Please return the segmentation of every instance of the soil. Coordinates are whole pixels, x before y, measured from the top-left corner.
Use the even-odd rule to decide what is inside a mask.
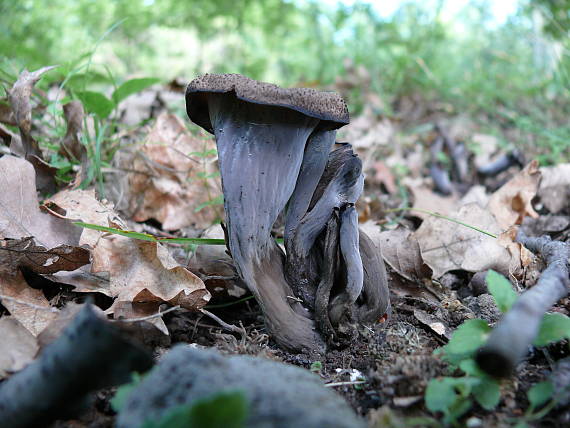
[[[465,320],[474,316],[484,316],[489,309],[484,305],[480,305],[480,313],[475,313],[459,300],[447,305],[435,304],[424,298],[397,295],[392,293],[393,314],[389,322],[363,327],[359,341],[349,348],[328,351],[324,356],[288,353],[277,347],[265,332],[261,311],[253,299],[210,311],[227,323],[244,327],[246,335],[228,331],[203,314],[171,312],[164,317],[171,336],[169,345],[155,346],[155,356],[160,357],[175,343],[193,343],[207,347],[215,347],[225,353],[257,355],[309,369],[316,373],[349,402],[356,412],[369,420],[371,427],[428,426],[405,423],[406,418],[431,416],[425,409],[423,397],[428,381],[436,377],[453,375],[446,363],[432,352],[447,342],[446,337],[431,329],[425,322],[425,313],[454,329]],[[539,350],[533,350],[528,359],[518,366],[516,376],[501,383],[501,401],[496,411],[488,412],[476,406],[469,414],[468,426],[493,427],[514,426],[516,419],[522,415],[527,407],[526,391],[533,385],[543,380],[550,372],[554,361],[569,355],[567,342]],[[109,403],[114,394],[114,388],[97,392],[92,406],[80,419],[55,422],[53,428],[76,427],[102,428],[114,426],[114,413]],[[552,427],[569,426],[570,412],[568,408],[556,409],[540,420],[534,427]],[[451,301],[458,294],[451,289],[447,301]],[[467,287],[468,277],[454,286]],[[465,296],[463,302],[473,300],[473,296]],[[359,383],[362,378],[366,383]],[[392,271],[390,277],[396,276]]]

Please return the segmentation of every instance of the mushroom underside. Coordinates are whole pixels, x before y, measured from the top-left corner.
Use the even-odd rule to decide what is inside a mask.
[[[354,205],[362,190],[363,181],[361,161],[346,142],[333,150],[335,132],[319,129],[319,120],[290,109],[250,103],[238,99],[230,94],[209,94],[208,101],[210,119],[217,142],[227,224],[228,247],[239,274],[261,305],[269,332],[279,345],[293,352],[325,350],[327,346],[337,346],[349,343],[357,337],[358,325],[375,321],[389,311],[385,269],[379,251],[363,232],[358,229],[358,217]],[[272,227],[281,212],[285,215],[285,254],[270,234]]]

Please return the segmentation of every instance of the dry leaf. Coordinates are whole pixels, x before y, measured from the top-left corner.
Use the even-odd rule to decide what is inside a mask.
[[[175,261],[164,246],[155,242],[139,241],[115,235],[106,238],[112,242],[110,281],[112,294],[117,296],[114,305],[121,301],[134,302],[164,302],[191,310],[196,310],[206,305],[210,298],[210,294],[200,279]]]
[[[245,285],[238,275],[231,257],[227,254],[225,246],[202,245],[197,248],[188,265],[188,269],[203,279],[209,291],[215,295],[225,292],[230,296],[238,298],[244,296],[248,291]],[[201,236],[202,238],[221,239],[225,238],[222,227],[218,224],[216,224],[207,229]]]
[[[75,189],[61,191],[45,202],[43,207],[61,218],[109,227],[127,228],[124,223],[113,209],[111,202],[97,200],[94,190],[83,190]],[[110,265],[110,258],[112,242],[102,238],[104,234],[98,231],[90,229],[83,229],[78,245],[87,245],[91,249],[91,265],[71,273],[59,273],[54,276],[58,281],[76,286],[75,292],[100,292],[108,296],[112,296],[109,279]]]
[[[475,156],[473,161],[476,168],[484,167],[490,163],[492,159],[492,156],[496,153],[499,146],[499,139],[493,135],[479,134],[474,134],[471,138],[471,140],[474,145]]]
[[[428,217],[416,232],[412,235],[419,243],[423,260],[433,271],[433,277],[438,278],[450,270],[464,270],[470,272],[477,272],[489,269],[493,269],[506,275],[511,274],[511,266],[513,262],[513,257],[507,248],[501,245],[497,239],[457,223],[442,218]],[[490,233],[499,235],[502,231],[495,218],[490,212],[485,210],[475,203],[471,203],[460,208],[458,212],[450,215],[452,218]]]
[[[428,214],[417,210],[425,210],[443,215],[447,215],[457,209],[458,199],[456,195],[442,196],[434,192],[431,187],[426,184],[424,180],[420,179],[411,179],[407,178],[402,181],[410,190],[413,196],[414,201],[413,208],[411,212],[416,217],[423,219],[430,217]]]
[[[22,155],[26,159],[32,163],[37,173],[35,179],[39,190],[46,192],[52,192],[55,188],[55,176],[57,169],[52,167],[44,161],[38,144],[31,135],[32,121],[32,108],[30,102],[33,87],[45,72],[51,70],[55,66],[49,66],[30,73],[26,69],[22,72],[13,86],[8,92],[8,97],[15,119],[20,131]],[[16,150],[12,153],[19,153],[20,147],[17,140],[12,143],[10,148]]]
[[[17,121],[16,123],[15,117],[12,110],[7,102],[5,102],[6,98],[4,98],[0,100],[0,123],[3,123],[12,126],[17,126]]]
[[[84,248],[62,245],[48,250],[44,247],[36,245],[32,237],[28,237],[17,240],[9,239],[0,240],[0,272],[5,273],[14,273],[20,268],[26,268],[34,272],[41,274],[50,274],[62,271],[72,271],[82,266],[90,263],[90,254],[88,250]]]
[[[419,245],[417,241],[409,230],[403,227],[399,227],[394,230],[384,231],[378,234],[377,238],[371,238],[382,250],[382,254],[384,259],[398,274],[412,282],[422,282],[423,279],[430,278],[432,273],[430,269],[424,262],[422,258]]]
[[[0,336],[2,339],[0,342],[0,380],[12,373],[20,370],[33,360],[39,348],[36,338],[13,317],[5,316],[0,319]]]
[[[89,161],[86,148],[81,142],[81,135],[83,127],[84,111],[83,106],[79,100],[74,100],[62,106],[67,126],[67,131],[60,148],[59,153],[69,159],[81,162],[81,169],[78,175],[80,178],[79,183],[83,182],[87,177]]]
[[[561,212],[565,209],[570,211],[570,164],[566,163],[551,167],[547,167],[539,168],[542,178],[538,192],[542,202],[549,211],[554,214]]]
[[[378,161],[373,164],[373,166],[375,173],[373,177],[372,176],[372,181],[378,184],[383,184],[387,191],[391,194],[395,194],[398,190],[396,184],[394,176],[389,168],[383,161]]]
[[[526,215],[537,219],[538,215],[532,207],[532,199],[536,196],[541,177],[541,173],[538,169],[538,163],[535,159],[504,185],[491,195],[487,208],[495,217],[500,227],[505,230],[514,225],[521,224]]]
[[[113,318],[118,320],[123,319],[129,320],[147,317],[158,314],[160,303],[151,302],[147,303],[136,303],[124,301],[120,301],[113,305]],[[164,335],[170,335],[162,317],[158,316],[149,319],[145,321],[153,325]]]
[[[197,229],[203,229],[210,226],[222,213],[221,206],[203,206],[221,195],[217,173],[217,169],[211,159],[193,155],[192,153],[202,153],[215,147],[212,141],[198,138],[190,134],[177,116],[165,113],[160,115],[134,159],[129,161],[128,170],[141,171],[128,173],[129,186],[129,205],[133,220],[141,222],[152,218],[160,222],[164,230],[175,230],[185,227],[191,226]],[[201,206],[205,207],[198,211]]]
[[[34,85],[38,82],[44,73],[54,68],[54,66],[48,66],[30,73],[26,69],[22,72],[13,86],[8,92],[8,98],[18,126],[19,127],[26,157],[29,155],[34,155],[41,158],[41,152],[37,143],[31,136],[32,120],[32,108],[30,104],[30,99]]]
[[[2,304],[10,313],[17,320],[31,333],[36,336],[54,319],[57,317],[57,309],[50,307],[49,303],[41,291],[29,287],[20,271],[11,275],[6,274],[0,275],[0,295],[9,297],[10,299],[2,298]]]
[[[33,167],[27,160],[7,155],[0,158],[0,189],[9,189],[9,191],[0,192],[0,237],[16,239],[33,236],[36,243],[46,248],[52,248],[62,245],[76,245],[81,231],[67,221],[41,212],[38,205],[35,181],[35,172]]]

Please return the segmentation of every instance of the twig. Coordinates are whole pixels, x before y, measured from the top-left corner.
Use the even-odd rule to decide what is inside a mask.
[[[537,284],[520,295],[517,300],[491,333],[487,342],[478,352],[476,359],[481,368],[491,375],[498,376],[507,376],[514,368],[517,363],[524,357],[539,331],[540,324],[544,314],[559,300],[568,295],[570,284],[569,274],[570,244],[558,241],[552,241],[549,236],[537,237],[527,237],[520,228],[516,240],[532,251],[540,254],[545,261],[547,266],[541,275]]]
[[[179,305],[166,309],[166,310],[155,314],[143,317],[135,318],[131,318],[119,319],[111,320],[109,321],[120,322],[135,322],[151,320],[152,319],[161,317],[166,314],[174,311],[181,308],[180,307]]]
[[[352,381],[334,382],[328,383],[323,386],[328,387],[332,387],[350,385],[354,385],[363,384],[367,382],[363,380],[359,380],[361,381]]]
[[[8,296],[4,295],[0,295],[0,300],[5,300],[9,301],[29,307],[37,310],[41,310],[48,311],[54,313],[58,313],[59,311],[58,309],[51,307],[47,307],[41,306],[21,300]]]
[[[244,336],[246,335],[246,332],[244,328],[240,328],[234,325],[229,324],[224,321],[217,316],[210,312],[204,309],[200,309],[200,312],[209,317],[213,320],[217,322],[221,326],[226,329],[231,331],[236,332]]]

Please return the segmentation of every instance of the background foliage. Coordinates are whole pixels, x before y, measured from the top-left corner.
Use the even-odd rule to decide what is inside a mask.
[[[355,87],[352,91],[352,110],[357,112],[364,102],[359,95],[363,89],[374,91],[382,98],[382,113],[396,114],[402,97],[419,97],[422,101],[444,103],[439,106],[453,113],[482,113],[481,120],[496,127],[507,126],[519,129],[526,143],[542,145],[555,151],[551,159],[543,159],[544,164],[552,162],[566,149],[570,132],[566,119],[569,113],[570,61],[569,53],[570,0],[519,0],[517,11],[501,23],[492,14],[491,1],[475,0],[468,2],[451,18],[444,13],[452,2],[441,0],[421,1],[402,1],[395,13],[382,17],[372,2],[357,1],[343,2],[308,0],[195,0],[184,2],[173,0],[83,0],[70,2],[66,0],[24,0],[15,2],[0,2],[0,64],[4,74],[15,75],[23,68],[34,69],[47,64],[64,64],[50,79],[63,79],[80,64],[89,71],[87,85],[119,83],[129,77],[158,77],[165,80],[178,77],[188,80],[203,72],[236,72],[286,85],[302,84],[324,87],[345,76],[350,65],[363,66],[370,75],[370,88]]]

